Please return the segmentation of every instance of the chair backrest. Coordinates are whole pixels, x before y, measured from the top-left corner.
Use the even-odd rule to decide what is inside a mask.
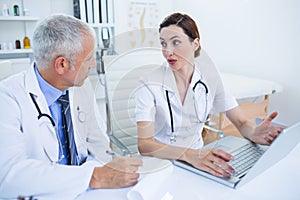
[[[105,58],[106,77],[107,83],[108,95],[110,111],[112,134],[116,137],[133,153],[138,153],[137,144],[137,129],[135,117],[135,92],[139,85],[139,77],[146,74],[155,67],[160,66],[164,60],[160,50],[156,49],[140,49],[121,55]]]
[[[0,80],[4,79],[9,76],[15,73],[14,72],[14,71],[12,67],[12,62],[9,60],[1,60],[0,63]]]

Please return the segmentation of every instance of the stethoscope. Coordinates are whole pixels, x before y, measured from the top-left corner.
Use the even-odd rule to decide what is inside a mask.
[[[206,84],[202,81],[199,79],[192,88],[194,93],[195,93],[195,90],[198,84],[200,84],[204,87],[205,91],[205,110],[204,114],[202,118],[200,118],[198,110],[198,106],[196,101],[195,98],[195,94],[194,97],[194,105],[197,117],[199,123],[203,123],[207,122],[208,118],[209,117],[207,112],[208,110],[208,88]],[[169,91],[167,90],[165,90],[166,94],[166,96],[169,112],[171,125],[171,129],[170,142],[171,144],[176,142],[176,136],[174,132],[174,121],[173,116],[172,109],[169,96]]]
[[[55,127],[55,123],[51,116],[45,113],[42,113],[37,103],[33,94],[31,93],[29,93],[32,100],[38,112],[38,117],[37,117],[39,121],[42,117],[45,117],[49,119],[53,127]]]
[[[35,99],[34,94],[30,93],[29,93],[32,100],[38,112],[38,120],[39,120],[43,117],[45,117],[49,119],[53,127],[55,127],[55,123],[53,119],[49,114],[43,113],[42,113],[40,108]],[[86,114],[82,111],[80,110],[79,106],[77,106],[78,118],[79,121],[81,122],[85,122],[86,118]],[[64,156],[63,153],[57,161],[53,161],[50,156],[44,148],[44,151],[49,159],[53,162],[56,163],[60,163],[64,158]],[[59,148],[62,153],[63,151],[62,143],[56,131],[56,136],[59,143]]]
[[[38,120],[43,117],[45,117],[49,119],[53,127],[55,127],[55,123],[51,116],[45,113],[42,113],[35,99],[33,94],[31,93],[29,93],[32,100],[38,112]],[[77,106],[76,111],[77,109],[78,119],[81,122],[85,122],[86,120],[86,115],[84,111],[81,111],[79,106]]]

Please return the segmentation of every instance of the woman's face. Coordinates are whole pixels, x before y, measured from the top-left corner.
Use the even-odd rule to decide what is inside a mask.
[[[181,69],[182,67],[190,65],[194,65],[194,53],[199,47],[199,39],[197,38],[195,39],[191,42],[189,37],[186,35],[181,27],[174,25],[170,25],[170,26],[162,28],[160,32],[160,44],[161,42],[163,56],[164,56],[172,69],[177,70]]]

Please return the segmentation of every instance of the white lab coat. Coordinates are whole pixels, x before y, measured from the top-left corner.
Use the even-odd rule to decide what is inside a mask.
[[[59,150],[59,146],[55,130],[48,118],[42,117],[38,120],[38,112],[29,94],[30,93],[34,94],[37,103],[42,113],[51,114],[46,101],[40,89],[34,72],[34,68],[30,67],[28,71],[17,74],[4,80],[0,84],[0,150],[0,198],[15,198],[19,195],[27,196],[33,195],[39,199],[54,196],[58,197],[62,195],[64,199],[72,199],[80,193],[85,191],[88,187],[93,170],[95,166],[100,166],[111,159],[104,153],[109,147],[109,143],[104,122],[100,118],[96,104],[92,87],[88,79],[87,79],[82,87],[78,87],[70,88],[70,106],[74,129],[74,137],[78,154],[81,160],[88,159],[85,163],[80,166],[69,166],[61,165],[54,163],[58,160]]]
[[[158,141],[167,144],[183,147],[187,147],[197,149],[203,146],[202,132],[203,128],[203,123],[197,123],[197,121],[205,121],[207,115],[213,111],[216,112],[221,112],[229,110],[237,106],[238,105],[235,99],[224,85],[219,72],[211,60],[204,51],[201,51],[200,57],[195,60],[195,70],[184,101],[182,104],[178,91],[175,78],[171,68],[166,63],[141,78],[141,87],[137,90],[136,97],[136,121],[154,121],[155,127],[154,138]],[[176,142],[169,140],[172,134],[171,129],[171,121],[170,110],[167,103],[166,90],[169,92],[170,106],[172,110],[174,133],[176,137]],[[198,84],[193,92],[193,88],[198,80],[200,80],[208,87],[208,97],[206,103],[205,96],[205,86],[201,84]]]

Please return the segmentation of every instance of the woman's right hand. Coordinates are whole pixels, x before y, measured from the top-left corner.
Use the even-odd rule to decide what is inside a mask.
[[[183,160],[189,163],[195,167],[199,169],[207,172],[213,175],[220,177],[225,177],[229,178],[234,172],[234,170],[227,162],[231,161],[233,158],[231,155],[220,149],[207,148],[207,149],[203,148],[205,149],[198,150],[192,149],[188,149],[185,153],[184,159]]]

